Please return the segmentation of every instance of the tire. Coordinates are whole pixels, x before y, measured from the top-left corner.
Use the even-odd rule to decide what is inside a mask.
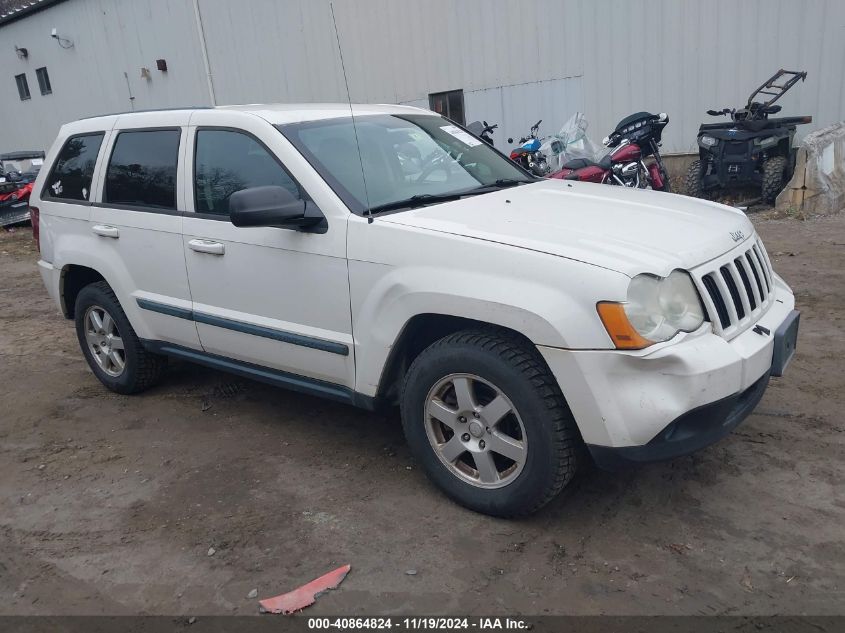
[[[703,186],[703,172],[701,159],[692,162],[688,168],[685,180],[685,185],[686,195],[699,198],[706,198]]]
[[[121,394],[133,394],[147,389],[158,382],[167,363],[166,357],[151,353],[144,348],[129,322],[114,293],[108,284],[103,281],[85,286],[78,294],[75,305],[75,320],[77,336],[82,352],[94,374],[108,389]],[[97,318],[101,325],[97,327]]]
[[[561,492],[575,474],[583,444],[577,427],[555,379],[536,350],[508,332],[492,329],[463,331],[448,336],[432,344],[415,359],[405,376],[401,398],[402,422],[411,451],[433,482],[453,500],[477,512],[502,517],[522,516],[535,512]],[[458,395],[459,386],[463,395],[463,407]]]
[[[768,203],[774,203],[777,196],[783,189],[786,183],[786,175],[787,159],[783,156],[775,156],[765,161],[762,171],[763,175],[762,180],[761,192],[763,200]]]

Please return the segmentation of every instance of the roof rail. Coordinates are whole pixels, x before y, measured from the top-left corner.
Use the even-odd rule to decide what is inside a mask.
[[[135,114],[157,112],[162,112],[186,110],[201,110],[214,109],[214,106],[186,106],[184,107],[158,108],[141,110],[128,111],[107,113],[88,116],[75,119],[75,121],[82,120],[87,120],[97,118],[112,116],[118,116],[128,114]]]

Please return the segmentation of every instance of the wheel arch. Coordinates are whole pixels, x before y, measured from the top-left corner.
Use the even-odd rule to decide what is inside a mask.
[[[494,330],[512,337],[533,349],[534,345],[526,335],[506,326],[462,316],[434,313],[423,313],[412,316],[403,326],[384,363],[378,383],[375,399],[377,403],[384,405],[397,405],[402,378],[413,362],[425,349],[438,340],[460,331],[473,329],[482,330]],[[538,354],[542,363],[546,364],[544,359]]]
[[[73,319],[74,315],[76,299],[83,288],[93,283],[101,281],[106,281],[105,277],[97,270],[87,266],[76,264],[67,264],[61,268],[59,293],[62,312],[66,319]]]

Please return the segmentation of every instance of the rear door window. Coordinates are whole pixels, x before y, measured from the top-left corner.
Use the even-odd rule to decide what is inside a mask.
[[[228,215],[228,201],[233,193],[251,187],[276,185],[283,187],[298,199],[302,198],[299,186],[269,151],[258,141],[248,134],[232,130],[212,129],[197,130],[195,154],[195,204],[197,213]]]
[[[103,202],[113,205],[121,205],[176,210],[176,180],[179,145],[181,132],[178,128],[164,130],[137,130],[120,132],[115,142],[107,170]]]
[[[59,153],[49,177],[46,182],[43,197],[77,201],[89,201],[91,192],[91,183],[100,147],[104,136],[103,132],[70,137]]]

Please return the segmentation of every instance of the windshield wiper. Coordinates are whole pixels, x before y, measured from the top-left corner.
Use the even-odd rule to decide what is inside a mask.
[[[467,192],[470,195],[476,195],[498,191],[504,189],[513,187],[524,184],[528,184],[536,181],[532,180],[516,179],[498,179],[492,183],[480,185],[480,186]]]
[[[496,180],[493,184],[487,186],[495,186],[505,188],[533,182],[537,182],[535,180],[515,179],[507,178],[505,179],[500,179]]]
[[[408,198],[371,207],[367,214],[371,214],[395,210],[416,208],[424,205],[457,200],[463,197],[478,195],[532,182],[532,180],[512,179],[499,179],[493,183],[487,184],[471,189],[462,191],[440,194],[418,194]]]
[[[458,200],[466,194],[466,192],[456,192],[458,193],[438,194],[418,194],[405,199],[386,203],[372,207],[368,210],[368,214],[376,213],[393,210],[415,208],[428,204]]]

